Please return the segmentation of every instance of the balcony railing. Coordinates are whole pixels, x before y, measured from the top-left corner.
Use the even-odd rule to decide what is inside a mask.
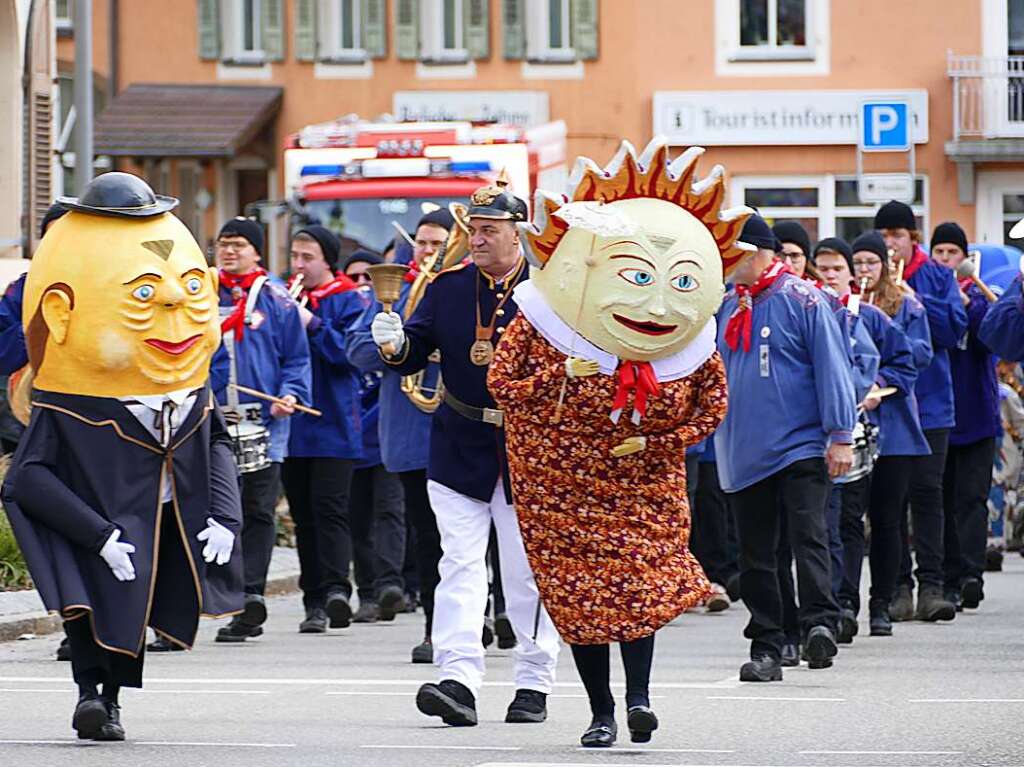
[[[953,80],[954,126],[954,140],[1016,137],[1024,137],[1024,56],[990,57],[953,55],[948,53],[948,74]]]

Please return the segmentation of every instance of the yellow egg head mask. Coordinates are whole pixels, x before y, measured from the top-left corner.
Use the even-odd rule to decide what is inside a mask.
[[[718,310],[724,291],[724,278],[748,252],[735,242],[750,211],[747,207],[721,211],[724,189],[721,166],[716,166],[705,180],[695,181],[696,160],[704,149],[692,148],[670,164],[665,140],[654,139],[639,159],[628,141],[603,171],[587,158],[578,159],[566,196],[537,192],[533,224],[523,225],[524,247],[534,270],[531,279],[552,310],[589,342],[623,360],[652,361],[677,353],[697,337]]]
[[[189,230],[171,213],[132,218],[71,211],[50,228],[31,264],[25,288],[23,316],[30,361],[35,373],[35,387],[46,391],[108,397],[155,394],[202,385],[208,377],[210,360],[220,340],[217,306],[217,278]]]

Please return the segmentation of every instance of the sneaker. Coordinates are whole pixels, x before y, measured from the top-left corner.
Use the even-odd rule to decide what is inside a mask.
[[[909,621],[914,618],[914,600],[912,587],[906,584],[900,584],[897,588],[895,596],[889,606],[889,614],[892,622],[898,622]]]
[[[349,598],[344,592],[333,592],[327,595],[325,610],[329,618],[329,628],[347,628],[350,624],[352,616],[352,612]]]
[[[782,666],[779,659],[767,654],[762,654],[752,658],[752,660],[745,663],[741,666],[739,676],[740,682],[761,682],[782,681],[783,677]]]
[[[228,625],[219,629],[215,638],[215,642],[222,643],[240,643],[244,642],[248,639],[258,637],[262,635],[263,631],[262,627],[250,625],[241,620],[241,616],[235,616]]]
[[[405,595],[400,587],[392,585],[382,589],[378,597],[379,615],[379,620],[387,622],[393,621],[398,613],[404,611],[405,607]]]
[[[977,578],[972,577],[967,579],[961,587],[960,596],[960,600],[963,608],[971,609],[975,609],[979,607],[984,598],[982,582]]]
[[[517,640],[511,622],[506,613],[499,613],[496,617],[494,623],[494,632],[497,638],[497,645],[499,649],[513,649],[517,644]]]
[[[822,669],[831,667],[838,650],[835,638],[831,630],[825,626],[818,626],[812,628],[807,636],[805,652],[810,669]]]
[[[146,652],[170,652],[183,651],[187,648],[179,644],[172,642],[160,634],[157,638],[146,646]]]
[[[919,592],[917,608],[914,619],[927,622],[945,621],[954,620],[956,613],[955,604],[945,599],[942,594],[942,587],[934,584],[925,584],[920,587]]]
[[[656,716],[649,706],[637,705],[628,708],[628,726],[632,743],[645,743],[650,741],[652,732],[658,729],[659,723]]]
[[[371,623],[376,623],[380,618],[379,608],[376,602],[367,600],[360,603],[359,607],[351,619],[353,623],[358,623],[362,624]]]
[[[849,608],[844,607],[840,609],[840,616],[836,636],[837,643],[842,644],[851,644],[860,629],[854,611]]]
[[[328,622],[328,618],[325,610],[322,607],[306,608],[306,618],[299,625],[299,633],[306,634],[318,634],[327,632]]]
[[[428,636],[418,645],[413,648],[411,654],[413,664],[426,664],[433,663],[433,651],[431,638]]]
[[[517,689],[513,700],[508,707],[505,719],[505,723],[539,723],[545,721],[547,716],[546,705],[546,694],[537,691],[525,689]]]
[[[883,602],[874,602],[869,605],[870,633],[871,636],[892,636],[892,623],[889,614],[888,606]]]
[[[421,686],[416,697],[417,710],[426,715],[440,717],[444,723],[453,726],[475,726],[478,720],[475,705],[475,699],[470,690],[460,683],[453,680],[444,680],[438,684],[428,683]]]
[[[708,613],[713,613],[721,612],[728,609],[731,603],[725,587],[716,583],[712,583],[711,588],[712,594],[706,599],[705,607]]]

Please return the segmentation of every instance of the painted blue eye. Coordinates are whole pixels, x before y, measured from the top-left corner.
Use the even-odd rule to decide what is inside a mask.
[[[189,293],[193,295],[198,294],[202,288],[202,281],[197,277],[191,277],[186,283],[186,288]]]
[[[653,284],[655,280],[654,275],[647,271],[633,268],[628,268],[620,271],[619,276],[630,283],[638,286],[645,287]]]
[[[671,284],[674,289],[683,292],[689,292],[694,290],[699,287],[699,283],[693,276],[684,274],[673,278]]]
[[[135,289],[131,294],[140,301],[150,301],[155,295],[155,289],[152,285],[144,284]]]

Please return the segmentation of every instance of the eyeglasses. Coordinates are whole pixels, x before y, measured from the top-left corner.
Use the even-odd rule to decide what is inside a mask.
[[[216,241],[216,249],[223,251],[230,251],[239,252],[249,245],[248,241],[244,240],[231,240],[227,241]]]
[[[854,260],[853,264],[856,269],[873,269],[881,265],[882,261],[879,259],[872,259],[868,260]]]
[[[372,279],[368,273],[362,272],[351,276],[351,279],[357,283],[366,283],[368,284],[372,282]]]

